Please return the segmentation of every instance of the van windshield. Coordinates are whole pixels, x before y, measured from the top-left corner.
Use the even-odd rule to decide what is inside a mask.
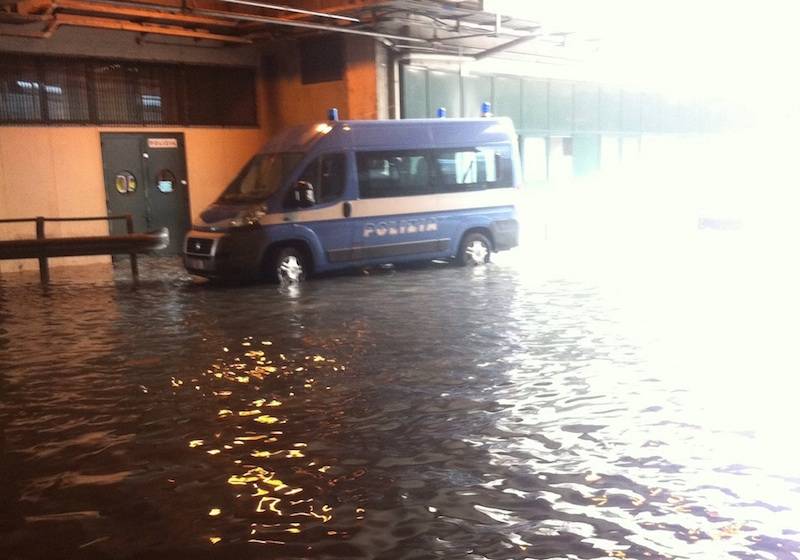
[[[218,202],[243,202],[262,201],[277,191],[285,182],[288,176],[301,160],[303,153],[274,153],[272,154],[258,154],[249,161],[225,190],[219,198]]]

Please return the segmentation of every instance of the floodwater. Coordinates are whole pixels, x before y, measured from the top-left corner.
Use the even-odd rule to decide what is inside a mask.
[[[586,251],[577,256],[544,247],[511,251],[486,268],[466,269],[438,264],[393,270],[359,271],[312,281],[294,290],[269,285],[212,286],[191,282],[175,261],[144,261],[142,285],[133,290],[124,263],[112,275],[103,266],[54,271],[51,288],[39,288],[35,274],[0,277],[0,558],[373,558],[382,559],[665,558],[800,559],[800,453],[798,440],[796,308],[785,299],[797,286],[784,275],[754,273],[754,265],[712,246],[694,254],[649,259],[623,251],[615,260]]]

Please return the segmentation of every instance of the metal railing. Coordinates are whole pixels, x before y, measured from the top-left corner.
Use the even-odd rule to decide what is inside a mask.
[[[21,223],[36,223],[36,241],[46,240],[45,227],[46,222],[65,222],[100,221],[125,220],[128,235],[133,235],[133,219],[130,214],[120,215],[101,216],[91,217],[63,217],[49,218],[40,216],[33,218],[22,218],[0,219],[0,224]],[[50,280],[48,256],[43,249],[37,250],[33,248],[30,256],[21,256],[17,258],[38,258],[40,279],[42,284],[47,284]],[[138,260],[135,252],[129,252],[129,256],[133,280],[138,282]],[[78,243],[83,239],[89,238],[67,238]],[[79,256],[80,252],[76,251],[74,256]],[[18,240],[22,243],[30,240]],[[113,254],[110,252],[102,254]]]

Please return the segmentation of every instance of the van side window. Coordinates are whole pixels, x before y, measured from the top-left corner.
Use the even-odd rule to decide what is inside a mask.
[[[437,186],[437,192],[455,192],[491,188],[510,187],[512,174],[511,151],[508,146],[492,146],[436,151],[435,159],[439,176],[439,182]]]
[[[319,157],[310,163],[304,170],[299,179],[310,183],[314,186],[315,196],[318,203],[323,203],[336,201],[341,197],[344,190],[346,169],[344,154],[328,154]]]
[[[429,193],[431,184],[428,158],[425,153],[415,152],[370,152],[357,154],[357,160],[360,198],[374,198],[416,195]]]

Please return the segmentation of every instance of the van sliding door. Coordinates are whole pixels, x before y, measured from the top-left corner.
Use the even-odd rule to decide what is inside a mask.
[[[447,250],[450,237],[441,229],[445,224],[437,215],[436,198],[432,192],[433,178],[430,157],[426,151],[394,151],[390,152],[366,152],[357,154],[359,199],[353,202],[355,261],[390,260],[406,256],[423,255],[434,256]]]

